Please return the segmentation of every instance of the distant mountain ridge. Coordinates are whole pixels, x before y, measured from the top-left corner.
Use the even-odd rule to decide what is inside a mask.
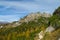
[[[10,22],[0,21],[0,24],[8,24]]]

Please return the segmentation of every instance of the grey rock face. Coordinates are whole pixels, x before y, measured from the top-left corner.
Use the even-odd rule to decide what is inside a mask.
[[[51,26],[48,26],[50,27],[46,28],[45,32],[51,32],[55,30],[56,29]]]

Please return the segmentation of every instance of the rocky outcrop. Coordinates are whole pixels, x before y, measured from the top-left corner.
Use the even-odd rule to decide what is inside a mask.
[[[51,32],[55,30],[55,28],[51,26],[50,26],[46,28],[45,32]]]
[[[23,22],[27,22],[28,24],[29,21],[33,21],[34,19],[38,19],[40,17],[51,17],[51,15],[47,13],[32,13],[28,15],[23,19],[19,21],[22,23]]]
[[[38,39],[36,40],[42,40],[45,36],[47,32],[50,33],[56,29],[51,26],[50,26],[48,27],[47,27],[45,31],[40,30],[42,31],[39,33],[38,34]]]
[[[45,34],[42,30],[39,34],[38,32],[38,39],[36,40],[40,40],[43,39],[43,38]]]

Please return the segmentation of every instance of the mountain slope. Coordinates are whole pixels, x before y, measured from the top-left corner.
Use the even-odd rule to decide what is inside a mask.
[[[44,14],[38,13],[33,14],[35,13],[31,14],[30,14],[21,19],[21,20],[10,23],[4,27],[0,29],[0,40],[58,40],[60,37],[60,16],[54,15],[50,16],[52,15],[45,13],[47,14],[43,13]]]

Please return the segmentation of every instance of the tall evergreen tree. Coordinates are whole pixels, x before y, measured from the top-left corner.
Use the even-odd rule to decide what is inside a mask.
[[[54,11],[53,15],[60,15],[60,6]]]

